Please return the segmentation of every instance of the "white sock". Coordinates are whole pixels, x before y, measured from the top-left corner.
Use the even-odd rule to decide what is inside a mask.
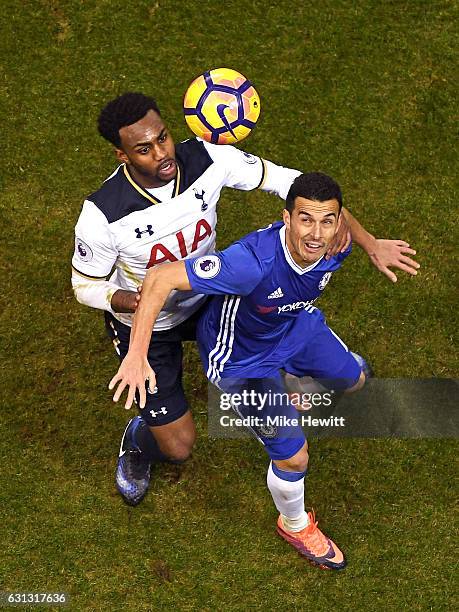
[[[304,508],[304,476],[294,481],[286,480],[280,477],[279,474],[292,474],[294,473],[284,472],[276,468],[277,475],[273,470],[273,465],[271,461],[267,475],[267,484],[273,498],[274,504],[282,516],[283,523],[286,529],[290,531],[299,531],[307,526],[309,522],[307,514]]]
[[[306,527],[307,527],[309,523],[309,519],[307,513],[303,510],[302,514],[295,518],[291,518],[284,516],[286,515],[281,514],[282,522],[284,527],[287,531],[296,532],[300,531]]]

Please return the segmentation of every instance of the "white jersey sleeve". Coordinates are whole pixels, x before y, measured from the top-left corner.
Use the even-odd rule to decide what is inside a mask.
[[[229,145],[215,145],[204,142],[205,148],[215,161],[224,165],[226,169],[225,186],[241,190],[252,190],[257,188],[275,194],[285,200],[293,180],[300,175],[302,171],[283,167]]]
[[[223,167],[225,174],[224,181],[222,186],[243,190],[251,190],[255,189],[260,185],[264,173],[262,160],[258,157],[245,152],[230,145],[218,145],[212,144],[202,141],[207,151],[216,164]]]
[[[288,192],[295,178],[301,174],[301,171],[280,166],[266,160],[262,160],[265,172],[263,179],[258,188],[264,191],[275,194],[284,200],[286,200]]]
[[[75,248],[72,260],[72,284],[76,299],[81,303],[88,306],[113,312],[111,305],[111,299],[113,295],[120,287],[106,279],[112,270],[117,258],[118,252],[113,244],[113,240],[107,220],[102,212],[90,201],[86,200],[75,228]]]

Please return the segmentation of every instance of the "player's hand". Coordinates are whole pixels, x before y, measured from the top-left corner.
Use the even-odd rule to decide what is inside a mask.
[[[397,282],[397,276],[388,267],[395,267],[411,275],[415,276],[420,267],[419,263],[407,256],[410,255],[416,255],[416,251],[410,247],[409,243],[399,240],[376,239],[374,249],[368,253],[370,259],[377,269],[387,276],[393,283]]]
[[[137,293],[135,296],[135,300],[133,306],[133,310],[136,311],[138,306],[140,302],[142,289],[142,284],[140,284],[137,288]]]
[[[135,312],[140,301],[141,286],[136,291],[124,290],[117,290],[113,295],[111,301],[111,306],[115,312],[126,313],[131,313]]]
[[[343,213],[339,215],[337,230],[335,235],[330,244],[326,254],[325,259],[329,259],[333,256],[341,252],[343,252],[348,248],[350,244],[352,239],[349,225]]]
[[[128,388],[128,393],[124,408],[129,410],[135,398],[135,394],[138,389],[140,398],[139,405],[141,409],[145,407],[146,401],[146,391],[145,382],[148,381],[149,392],[153,393],[156,386],[156,379],[154,371],[149,364],[147,359],[128,352],[126,356],[123,360],[117,373],[112,379],[109,384],[109,389],[113,390],[118,383],[118,386],[112,400],[116,403],[127,386]]]

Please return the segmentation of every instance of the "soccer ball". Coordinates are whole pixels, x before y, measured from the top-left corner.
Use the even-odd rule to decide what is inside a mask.
[[[237,71],[227,68],[219,68],[205,72],[194,80],[187,89],[184,99],[184,113],[187,124],[196,135],[209,142],[216,144],[229,144],[241,141],[247,137],[255,126],[260,113],[260,99],[257,92],[250,81]]]

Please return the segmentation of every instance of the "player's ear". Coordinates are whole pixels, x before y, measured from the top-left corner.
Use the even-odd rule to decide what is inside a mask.
[[[114,153],[115,151],[115,155],[118,160],[123,163],[128,163],[129,161],[128,157],[126,154],[123,150],[116,147],[115,146]]]
[[[336,234],[340,228],[343,221],[346,222],[346,220],[344,216],[341,211],[342,211],[341,207],[338,211],[337,216],[334,235],[336,235]]]
[[[288,210],[284,208],[283,211],[283,221],[287,229],[289,229],[290,225],[290,214]]]

